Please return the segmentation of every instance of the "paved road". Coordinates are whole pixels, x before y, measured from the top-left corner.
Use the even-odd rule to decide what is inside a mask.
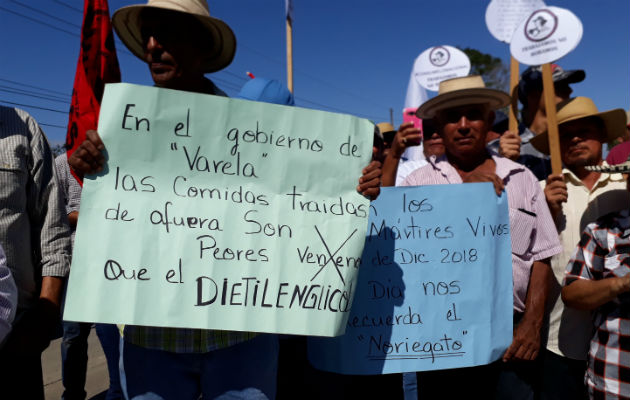
[[[88,362],[86,384],[87,399],[94,400],[104,398],[103,396],[108,387],[108,374],[106,360],[93,327],[88,340]],[[63,392],[63,387],[61,379],[61,360],[60,349],[61,339],[57,339],[52,342],[42,355],[43,376],[45,389],[45,396],[46,400],[60,400]]]

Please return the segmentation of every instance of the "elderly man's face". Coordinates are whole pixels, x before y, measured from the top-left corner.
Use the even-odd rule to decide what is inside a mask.
[[[209,46],[207,35],[198,21],[191,17],[168,14],[152,11],[141,14],[141,34],[145,49],[145,60],[149,67],[153,80],[157,86],[175,89],[181,89],[193,78],[203,77],[202,60],[201,54],[206,53]]]
[[[559,125],[559,130],[562,159],[563,163],[569,168],[573,168],[599,164],[602,158],[602,141],[605,137],[603,123],[599,120],[595,118],[588,118],[568,122]]]
[[[486,136],[494,115],[485,105],[470,105],[439,111],[436,115],[436,121],[438,125],[438,129],[447,153],[462,158],[473,155],[477,156],[485,152]]]

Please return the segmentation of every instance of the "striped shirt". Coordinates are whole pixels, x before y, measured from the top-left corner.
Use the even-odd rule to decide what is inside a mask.
[[[527,292],[531,270],[534,261],[543,260],[561,252],[562,248],[542,190],[536,178],[527,168],[508,159],[495,155],[491,155],[496,165],[496,175],[502,179],[507,192],[509,208],[510,230],[512,246],[512,259],[514,306],[514,310],[518,312],[524,312]],[[463,183],[462,178],[444,155],[438,158],[432,156],[429,160],[429,164],[411,173],[402,184],[402,186],[412,186]]]
[[[69,271],[70,261],[70,231],[58,184],[51,150],[42,130],[31,116],[22,110],[0,106],[0,244],[5,250],[8,266],[12,273],[18,289],[18,310],[32,307],[39,296],[38,290],[43,276],[66,277]]]
[[[595,331],[591,339],[588,357],[588,366],[585,380],[589,387],[591,398],[606,399],[630,398],[630,293],[625,293],[595,310],[593,320]],[[588,225],[584,231],[575,253],[566,268],[565,286],[581,279],[594,281],[630,274],[630,213],[627,209],[621,212],[609,214]]]
[[[255,337],[256,333],[246,332],[190,329],[137,326],[128,325],[124,327],[123,334],[125,340],[135,345],[147,348],[162,350],[178,353],[203,353],[228,347],[251,339]],[[209,80],[205,79],[206,86],[204,91],[207,93],[222,96],[226,96],[226,94]]]

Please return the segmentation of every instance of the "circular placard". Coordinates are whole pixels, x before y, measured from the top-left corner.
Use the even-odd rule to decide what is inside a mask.
[[[511,55],[522,64],[531,65],[539,65],[556,61],[575,49],[581,40],[583,32],[582,24],[578,17],[568,10],[556,7],[546,7],[532,12],[526,19],[521,22],[515,31],[510,44]]]
[[[491,34],[497,39],[506,43],[510,43],[513,34],[518,25],[534,11],[545,7],[545,3],[541,0],[492,0],[487,7],[485,17],[486,24]]]
[[[416,80],[421,86],[428,90],[437,91],[441,81],[448,79],[465,76],[469,74],[471,65],[469,59],[465,53],[455,47],[443,45],[432,47],[422,52],[417,58],[414,64],[413,73]]]

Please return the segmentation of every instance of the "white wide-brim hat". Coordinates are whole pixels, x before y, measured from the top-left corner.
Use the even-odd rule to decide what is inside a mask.
[[[603,112],[599,112],[593,101],[589,98],[585,97],[575,97],[563,101],[557,104],[557,122],[558,126],[569,122],[591,117],[597,117],[601,119],[605,126],[606,142],[611,142],[625,133],[626,127],[626,112],[622,109],[615,109]],[[545,154],[549,154],[548,132],[546,131],[530,139],[530,142],[536,149]]]
[[[507,106],[510,102],[510,96],[506,93],[502,91],[494,89],[486,88],[482,77],[478,75],[472,75],[464,77],[450,79],[440,82],[438,95],[422,104],[416,111],[416,115],[420,118],[434,118],[437,111],[452,108],[469,105],[484,104],[488,104],[491,110],[495,110]]]
[[[139,16],[143,9],[152,8],[192,16],[200,22],[212,40],[212,46],[203,57],[203,64],[204,72],[214,72],[222,69],[229,65],[234,57],[236,49],[236,38],[230,27],[221,20],[210,16],[207,0],[149,0],[146,5],[133,5],[120,8],[114,14],[112,18],[112,24],[118,35],[122,41],[134,55],[145,61],[145,51],[141,34],[141,23]],[[172,21],[163,21],[166,25]],[[187,29],[183,25],[180,29]]]

